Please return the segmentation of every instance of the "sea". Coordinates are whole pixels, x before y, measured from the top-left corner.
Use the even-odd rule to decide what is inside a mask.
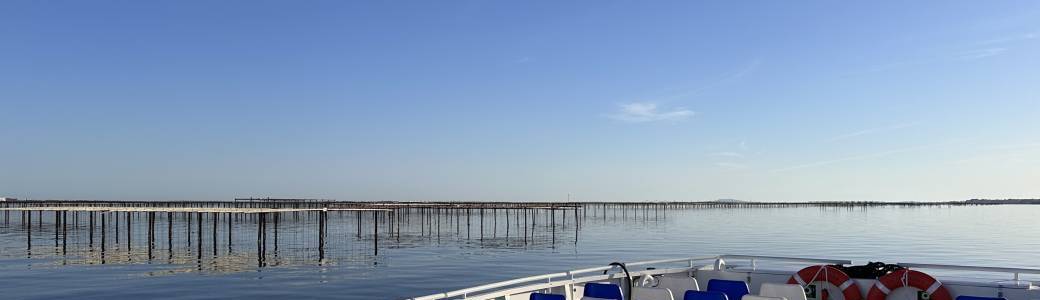
[[[4,285],[1,299],[227,299],[231,298],[356,299],[405,299],[525,276],[605,265],[609,263],[728,254],[848,259],[858,263],[877,261],[892,263],[926,263],[1027,268],[1040,268],[1040,205],[827,206],[707,207],[591,205],[577,208],[471,209],[415,208],[392,213],[360,211],[288,212],[267,215],[214,213],[37,212],[7,211],[0,214],[0,278]],[[982,274],[998,277],[1008,274]]]

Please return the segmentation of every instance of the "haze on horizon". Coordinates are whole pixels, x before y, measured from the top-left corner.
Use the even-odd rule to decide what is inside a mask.
[[[466,200],[561,201],[571,192],[576,200],[616,201],[737,199],[754,201],[911,200],[923,201],[1040,197],[1040,1],[755,2],[475,1],[362,2],[355,1],[3,1],[0,13],[0,196],[91,199],[228,199],[240,196],[335,198],[341,200]]]

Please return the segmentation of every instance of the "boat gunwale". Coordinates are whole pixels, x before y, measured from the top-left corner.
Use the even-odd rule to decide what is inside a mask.
[[[519,292],[544,289],[558,286],[584,283],[599,280],[619,278],[622,273],[617,273],[574,278],[578,274],[616,269],[615,265],[579,269],[563,272],[551,273],[531,276],[490,283],[462,289],[412,298],[412,300],[433,300],[461,296],[468,299],[470,294],[486,291],[487,293],[471,296],[478,298],[494,298]],[[751,262],[750,271],[759,271],[756,264],[757,260],[816,263],[846,265],[854,263],[850,260],[844,260],[792,257],[774,256],[740,255],[724,254],[724,255],[655,260],[624,263],[625,266],[635,266],[685,262],[689,263],[687,268],[653,269],[631,272],[631,276],[644,275],[652,275],[676,273],[696,270],[694,263],[698,261],[715,260],[712,270],[725,271],[725,259],[747,260]],[[896,264],[908,268],[938,269],[1005,273],[1014,274],[1014,279],[999,282],[1021,282],[1019,274],[1040,274],[1040,269],[972,266],[939,264],[902,263]],[[529,285],[510,287],[506,289],[495,291],[488,290],[510,286],[539,280],[548,280],[548,282]],[[565,277],[558,282],[553,282],[552,278]],[[964,283],[978,283],[965,281]]]
[[[990,272],[999,273],[1028,274],[1040,274],[1040,269],[1021,268],[999,267],[972,266],[962,265],[936,264],[913,263],[897,263],[897,265],[908,268],[933,269],[955,270],[968,271]]]
[[[494,291],[484,294],[480,294],[472,296],[466,296],[478,299],[492,299],[521,292],[541,289],[539,288],[532,288],[532,285],[514,287],[504,290]],[[570,280],[563,284],[577,284],[625,277],[623,273],[610,273],[612,274],[596,275],[578,278]],[[674,268],[670,269],[655,269],[630,272],[629,274],[634,277],[644,275],[653,275],[668,274],[691,271],[691,268]],[[536,286],[544,285],[546,289],[557,286],[561,283],[544,283]]]

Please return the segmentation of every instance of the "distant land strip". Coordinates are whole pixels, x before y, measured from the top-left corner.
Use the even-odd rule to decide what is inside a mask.
[[[711,201],[654,201],[632,202],[576,201],[569,202],[497,201],[339,201],[332,199],[286,198],[237,198],[232,201],[210,201],[188,200],[158,201],[138,200],[134,201],[120,200],[29,199],[0,202],[0,207],[55,206],[65,206],[86,205],[90,206],[171,207],[183,206],[204,207],[254,207],[277,208],[285,207],[302,208],[379,208],[383,209],[429,207],[438,208],[545,208],[562,209],[586,206],[614,206],[633,207],[648,206],[682,208],[709,207],[857,207],[880,206],[944,206],[977,205],[1040,204],[1040,199],[974,199],[958,201],[941,201],[937,202],[919,201],[815,201],[793,202],[761,202],[726,199]]]
[[[1040,199],[973,199],[964,201],[964,202],[968,204],[1040,204]]]

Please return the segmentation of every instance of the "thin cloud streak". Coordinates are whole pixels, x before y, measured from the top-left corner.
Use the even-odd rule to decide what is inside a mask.
[[[1012,144],[1006,144],[994,145],[986,147],[986,149],[991,150],[1015,150],[1036,148],[1040,147],[1040,141],[1030,141],[1032,142],[1027,142]]]
[[[987,48],[985,49],[980,49],[968,51],[963,52],[957,55],[957,59],[968,60],[972,60],[985,58],[994,56],[999,55],[1007,51],[1007,48]]]
[[[707,84],[682,92],[661,98],[662,101],[667,101],[696,96],[710,89],[733,82],[754,73],[762,63],[762,59],[756,58],[732,72],[722,76],[720,79],[710,82]]]
[[[896,130],[908,128],[916,126],[920,124],[920,122],[911,122],[907,123],[901,123],[883,127],[879,127],[866,129],[862,130],[839,135],[831,138],[827,141],[834,142],[871,134]]]
[[[748,168],[748,165],[742,163],[728,162],[716,162],[715,164],[716,166],[721,168],[734,170],[739,169],[744,169]]]
[[[977,45],[984,46],[1003,44],[1031,40],[1040,38],[1040,31],[1039,31],[1025,33],[1012,35],[996,38],[984,41],[977,43]]]
[[[771,172],[775,173],[791,171],[815,167],[818,167],[843,162],[860,160],[883,157],[896,154],[920,150],[935,146],[933,145],[923,145],[919,146],[916,146],[866,154],[851,156],[829,160],[825,160],[808,163],[772,170]]]
[[[656,101],[638,102],[620,104],[616,113],[606,115],[606,117],[623,122],[636,123],[659,121],[679,121],[687,119],[696,115],[696,112],[680,107],[674,108],[669,111],[660,110],[657,103],[664,102],[669,102],[678,99],[692,97],[711,89],[740,79],[753,73],[762,63],[761,59],[756,58],[743,66],[717,80],[708,83],[708,84],[655,100]]]
[[[850,72],[850,74],[870,73],[886,71],[894,69],[927,65],[955,61],[973,60],[993,57],[1004,53],[1010,49],[1007,48],[986,48],[949,53],[940,54],[930,57],[925,57],[917,59],[912,59],[892,62],[884,64],[875,65],[867,67],[864,71]]]
[[[625,122],[634,123],[661,121],[680,121],[695,116],[696,112],[680,107],[665,111],[659,109],[658,105],[654,103],[644,102],[633,102],[635,103],[621,104],[618,107],[618,112],[606,116],[612,119]]]
[[[511,63],[516,64],[525,64],[530,63],[535,61],[535,59],[531,57],[527,56],[523,56],[515,59],[511,61]]]
[[[892,62],[869,67],[864,71],[869,73],[904,67],[937,63],[952,60],[974,60],[997,56],[1005,53],[1011,49],[1010,47],[1017,43],[1040,39],[1040,31],[1033,31],[1024,33],[1008,35],[970,44],[970,47],[986,47],[984,48],[965,50],[944,54],[938,54],[928,57]],[[862,72],[853,72],[853,74],[858,73]]]
[[[1028,141],[1026,142],[1011,144],[1002,144],[985,146],[979,149],[980,154],[974,155],[966,158],[950,161],[949,164],[962,164],[970,162],[976,162],[986,160],[994,160],[997,158],[1005,158],[1009,156],[1021,156],[1024,150],[1028,153],[1036,153],[1029,150],[1040,148],[1040,141]]]
[[[744,156],[743,154],[736,152],[730,152],[726,151],[728,152],[719,152],[711,153],[708,155],[712,156],[721,157],[726,157],[743,158]]]

